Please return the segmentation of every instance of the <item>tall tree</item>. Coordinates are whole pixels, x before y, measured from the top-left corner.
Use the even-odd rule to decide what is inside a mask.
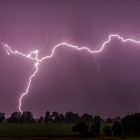
[[[10,123],[20,123],[21,117],[21,113],[19,112],[13,112],[13,114],[12,112],[10,116],[7,120],[7,122]]]
[[[0,123],[2,123],[5,119],[5,113],[0,113]]]
[[[81,121],[88,122],[90,123],[93,122],[93,118],[92,115],[85,113],[81,116]]]
[[[35,121],[34,117],[33,119],[33,114],[31,112],[27,111],[23,112],[21,116],[21,121],[20,119],[21,123],[34,123]]]
[[[122,126],[120,122],[115,121],[113,124],[112,129],[113,135],[116,136],[121,136],[122,132]]]

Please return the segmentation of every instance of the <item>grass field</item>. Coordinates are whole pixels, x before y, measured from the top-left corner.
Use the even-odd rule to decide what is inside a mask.
[[[140,138],[130,138],[126,139],[114,138],[106,138],[108,137],[104,138],[100,137],[102,138],[87,138],[73,137],[0,137],[0,140],[140,140]]]
[[[119,138],[115,138],[111,137],[109,138],[105,137],[101,137],[97,139],[93,138],[82,138],[78,137],[78,133],[74,133],[71,128],[72,128],[72,124],[0,124],[0,140],[19,140],[17,139],[24,140],[123,140]],[[128,138],[124,140],[140,140],[140,136],[139,138]]]
[[[72,128],[72,124],[0,124],[0,137],[10,136],[11,137],[16,137],[21,136],[21,137],[25,136],[23,137],[29,136],[27,137],[40,136],[67,136],[78,135],[78,133],[74,133],[71,128]]]

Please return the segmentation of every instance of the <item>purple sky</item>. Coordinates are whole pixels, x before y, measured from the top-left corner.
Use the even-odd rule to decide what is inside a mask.
[[[140,46],[133,44],[124,44],[115,38],[109,45],[103,53],[95,57],[85,52],[78,52],[74,50],[66,48],[58,50],[55,58],[48,61],[44,61],[40,66],[40,70],[32,84],[29,95],[24,98],[22,110],[31,110],[36,115],[43,114],[46,110],[63,112],[70,111],[81,113],[85,112],[106,117],[122,116],[129,113],[140,112],[140,85]],[[13,48],[26,53],[32,50],[38,49],[41,50],[40,57],[47,55],[53,47],[55,45],[63,41],[80,46],[89,46],[90,49],[94,49],[99,48],[108,37],[109,33],[117,33],[126,38],[132,38],[140,40],[140,31],[139,27],[140,23],[139,15],[140,11],[140,1],[136,0],[54,0],[0,0],[0,40],[5,42]],[[25,88],[30,74],[33,70],[33,64],[31,61],[19,56],[7,56],[3,49],[0,49],[0,111],[4,112],[8,114],[13,111],[17,111],[18,98]]]

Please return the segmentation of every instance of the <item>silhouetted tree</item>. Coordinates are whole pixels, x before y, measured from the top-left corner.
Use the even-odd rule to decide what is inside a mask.
[[[93,122],[96,123],[101,123],[103,121],[101,117],[99,116],[94,116]]]
[[[73,116],[73,120],[75,123],[80,122],[80,116],[76,113],[74,113]]]
[[[93,118],[92,115],[85,113],[81,116],[81,121],[88,122],[90,123],[93,122]]]
[[[14,112],[12,113],[11,114],[11,115],[7,120],[8,123],[20,123],[21,117],[21,113],[19,112]]]
[[[59,121],[59,113],[57,112],[52,112],[52,115],[53,123],[58,123]]]
[[[107,136],[111,136],[112,134],[112,129],[111,125],[105,125],[103,129],[104,135]]]
[[[100,121],[94,121],[94,122],[91,126],[90,132],[91,130],[91,136],[95,137],[99,137],[100,135],[100,128],[101,126]]]
[[[53,120],[52,116],[49,111],[46,111],[44,119],[46,124],[47,123],[53,122]]]
[[[135,113],[137,114],[128,115],[122,119],[121,123],[122,123],[123,128],[123,132],[124,134],[130,136],[128,135],[133,136],[140,136],[140,113]]]
[[[2,123],[5,119],[5,113],[0,113],[0,123]]]
[[[33,119],[33,114],[31,112],[27,111],[26,111],[22,113],[20,121],[22,122],[20,123],[34,123],[35,121],[34,117]]]
[[[106,121],[106,123],[112,123],[114,121],[110,118],[107,118]]]
[[[43,116],[40,116],[39,120],[38,118],[38,123],[44,123],[44,119]]]
[[[121,122],[121,118],[117,116],[118,117],[116,117],[112,120],[115,122]]]
[[[116,122],[116,120],[113,124],[112,129],[113,135],[116,136],[121,136],[122,132],[122,126],[120,122]]]
[[[59,123],[63,123],[65,120],[64,115],[63,114],[59,114],[59,115],[57,119],[58,124]]]
[[[79,132],[82,137],[88,137],[89,135],[89,130],[88,132],[89,128],[89,125],[84,122],[78,122],[80,123],[76,123],[72,128],[73,131],[75,132]]]
[[[79,115],[75,113],[75,114],[72,112],[66,112],[65,115],[65,122],[68,123],[74,123],[79,121],[80,119]]]

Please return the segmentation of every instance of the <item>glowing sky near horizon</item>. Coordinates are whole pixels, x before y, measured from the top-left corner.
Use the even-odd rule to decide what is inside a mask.
[[[84,51],[76,52],[72,49],[66,48],[56,50],[56,57],[48,61],[43,61],[40,65],[40,69],[33,82],[31,87],[29,96],[23,99],[23,110],[29,110],[38,115],[46,111],[46,110],[64,112],[70,110],[80,113],[87,112],[104,116],[113,116],[126,114],[139,111],[140,90],[139,86],[140,78],[139,74],[140,66],[139,62],[140,56],[140,50],[137,44],[126,43],[122,44],[118,39],[112,39],[108,46],[102,54],[98,56],[90,56]],[[38,58],[49,55],[54,46],[62,42],[66,42],[78,46],[89,46],[89,50],[98,50],[109,34],[118,34],[124,38],[132,38],[136,40],[140,40],[139,25],[139,11],[140,2],[131,0],[117,1],[107,0],[107,2],[100,0],[79,0],[75,1],[53,0],[37,0],[23,1],[13,0],[12,2],[9,0],[0,0],[0,40],[8,44],[13,50],[17,50],[25,54],[37,49],[40,50]],[[26,90],[27,80],[34,70],[33,61],[24,58],[11,55],[7,57],[4,52],[0,49],[0,60],[1,64],[0,71],[0,111],[8,113],[18,110],[17,104],[22,91]],[[31,55],[35,57],[35,53]]]

